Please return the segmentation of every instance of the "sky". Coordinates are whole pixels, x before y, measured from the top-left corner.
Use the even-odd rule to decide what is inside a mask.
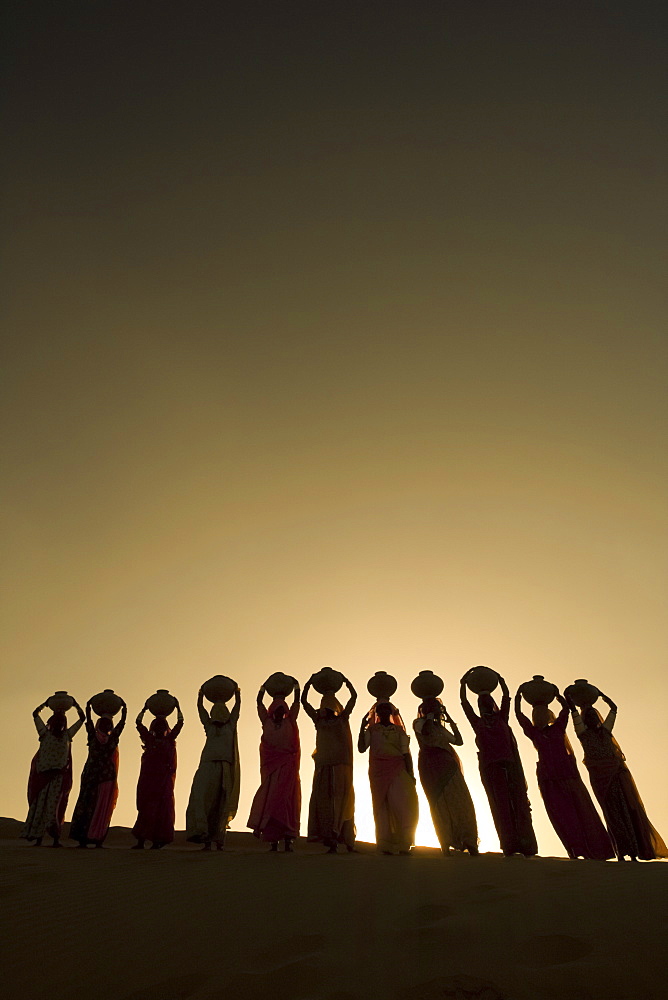
[[[470,730],[458,704],[458,678],[472,665],[485,662],[505,675],[512,690],[538,672],[561,686],[586,676],[620,704],[616,733],[655,827],[668,835],[668,794],[656,764],[668,751],[662,696],[666,673],[666,64],[661,5],[640,0],[517,2],[224,3],[66,2],[11,3],[5,35],[3,217],[3,704],[0,813],[22,818],[29,761],[37,743],[30,713],[52,690],[66,688],[81,701],[110,686],[128,701],[131,720],[155,688],[168,687],[180,698],[187,721],[179,742],[177,826],[183,826],[187,795],[204,737],[194,711],[198,686],[215,672],[233,676],[242,688],[240,810],[232,828],[243,829],[259,776],[256,689],[277,668],[304,680],[325,663],[348,674],[361,696],[353,725],[371,702],[365,682],[379,668],[398,677],[397,705],[410,721],[417,705],[409,684],[419,669],[431,668],[445,679],[444,699],[466,739],[460,754],[478,812],[483,849],[498,850]],[[121,742],[120,798],[113,822],[132,825],[140,740],[130,724]],[[518,730],[541,854],[563,854],[536,788],[534,749]],[[374,839],[365,760],[357,759],[358,836]],[[304,802],[312,778],[313,724],[302,716]],[[436,844],[424,799],[417,842]],[[80,735],[74,746],[75,787],[86,749]]]

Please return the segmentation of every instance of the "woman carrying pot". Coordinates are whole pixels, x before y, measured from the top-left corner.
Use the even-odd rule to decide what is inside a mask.
[[[462,746],[463,740],[456,724],[448,714],[439,697],[426,697],[418,707],[418,716],[414,721],[413,726],[419,747],[418,770],[424,792],[428,801],[434,826],[442,851],[447,854],[450,848],[478,855],[478,834],[474,805],[464,777],[460,759],[452,746]]]
[[[174,705],[177,711],[177,722],[172,730],[165,716],[156,716],[147,728],[142,720],[150,705],[145,705],[137,717],[136,725],[143,747],[136,797],[138,814],[132,833],[138,840],[133,849],[143,849],[147,840],[151,841],[151,849],[157,850],[172,842],[174,838],[175,812],[174,789],[177,763],[176,740],[182,729],[184,720],[178,700],[174,698]]]
[[[105,839],[118,796],[117,780],[119,763],[118,743],[127,718],[127,707],[125,702],[119,698],[121,709],[120,720],[115,727],[113,721],[109,716],[101,716],[94,725],[91,715],[92,698],[86,704],[85,721],[88,738],[88,756],[82,772],[79,795],[75,806],[70,828],[70,838],[78,841],[81,849],[92,843],[97,848],[101,848]]]
[[[534,745],[538,755],[536,770],[538,784],[548,816],[569,857],[602,860],[614,857],[614,853],[610,839],[579,773],[571,745],[566,734],[569,710],[566,701],[555,688],[554,696],[562,707],[557,718],[546,703],[533,705],[531,721],[521,710],[522,686],[515,697],[515,713],[521,728]]]
[[[68,729],[65,709],[55,710],[45,723],[39,714],[47,707],[47,701],[34,709],[33,716],[39,739],[39,748],[32,759],[28,787],[29,811],[20,836],[34,842],[34,846],[40,846],[45,834],[53,838],[52,848],[61,847],[60,838],[65,812],[72,783],[72,766],[71,743],[84,721],[84,711],[70,695],[72,706],[78,710],[79,719]]]
[[[666,844],[650,822],[623,753],[612,732],[616,720],[617,706],[599,690],[598,694],[610,709],[604,720],[593,704],[584,708],[581,715],[566,690],[566,699],[572,715],[575,730],[584,750],[584,763],[588,770],[592,788],[602,810],[618,860],[651,860],[668,857]]]
[[[358,741],[358,751],[363,752],[369,751],[369,775],[378,852],[388,855],[397,853],[408,856],[413,845],[418,819],[418,802],[408,737],[398,709],[388,701],[378,701],[362,719]]]
[[[260,744],[260,770],[261,784],[253,800],[247,825],[251,828],[255,836],[271,844],[270,851],[278,852],[279,841],[283,841],[285,852],[292,852],[294,839],[299,835],[301,799],[301,792],[299,772],[300,756],[300,743],[297,721],[300,705],[300,692],[298,682],[294,681],[294,697],[292,705],[288,706],[283,692],[275,693],[268,709],[264,707],[265,684],[260,688],[257,697],[257,710],[262,726],[262,734]]]
[[[531,807],[528,799],[526,781],[515,738],[509,725],[510,696],[506,681],[496,673],[502,692],[501,706],[497,705],[489,690],[480,692],[478,696],[479,715],[474,711],[467,698],[467,681],[472,673],[481,668],[472,668],[461,678],[460,695],[463,709],[474,731],[478,750],[480,776],[487,795],[502,851],[507,857],[518,853],[533,858],[537,853],[537,844],[531,817]]]

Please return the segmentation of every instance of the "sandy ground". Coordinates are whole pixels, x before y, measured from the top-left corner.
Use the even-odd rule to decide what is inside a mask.
[[[664,1000],[668,995],[668,865],[570,861],[559,859],[505,859],[499,855],[443,857],[432,848],[417,849],[411,857],[378,857],[371,845],[360,845],[360,854],[326,856],[320,846],[298,842],[295,855],[272,855],[249,834],[233,833],[225,853],[207,855],[178,839],[174,846],[159,852],[127,850],[133,840],[126,829],[112,828],[105,851],[35,848],[15,839],[18,823],[4,819],[0,823],[0,891],[3,951],[9,954],[2,975],[3,997],[111,1000],[257,1000],[365,1000],[377,996],[393,1000],[548,1000]]]

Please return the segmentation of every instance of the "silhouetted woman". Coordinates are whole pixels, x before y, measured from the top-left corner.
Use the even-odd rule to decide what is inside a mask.
[[[262,723],[262,734],[260,744],[260,765],[261,785],[254,797],[247,825],[252,829],[255,836],[271,844],[271,851],[277,851],[279,842],[283,840],[286,853],[293,851],[293,841],[299,834],[301,795],[299,772],[300,756],[299,734],[296,720],[299,712],[299,686],[295,687],[293,704],[289,708],[283,696],[274,697],[268,710],[263,705],[265,690],[264,686],[258,691],[257,704],[258,715]]]
[[[413,724],[419,748],[418,767],[421,783],[428,801],[435,830],[444,853],[448,853],[450,848],[478,855],[478,834],[474,807],[463,773],[460,760],[452,745],[462,746],[463,742],[460,732],[439,698],[431,697],[424,700],[418,708],[418,715]],[[444,721],[450,725],[450,730],[444,725]]]
[[[136,796],[138,815],[132,831],[138,842],[133,849],[143,849],[146,840],[152,841],[152,849],[160,849],[174,840],[175,811],[174,790],[177,758],[175,742],[183,727],[183,716],[178,702],[175,698],[177,711],[177,723],[172,730],[165,717],[154,717],[148,729],[142,722],[147,708],[146,704],[137,717],[136,724],[143,746]]]
[[[115,727],[111,718],[103,716],[94,725],[91,716],[91,701],[86,704],[86,728],[88,736],[88,756],[82,772],[79,794],[72,818],[69,837],[79,842],[79,848],[85,848],[92,842],[96,848],[101,848],[107,833],[118,795],[117,779],[119,762],[118,744],[127,716],[127,705],[123,700],[120,720]]]
[[[418,820],[418,804],[412,760],[409,750],[409,738],[398,710],[389,702],[377,702],[362,720],[358,741],[359,752],[369,751],[369,777],[375,825],[377,850],[385,854],[409,854],[413,844]]]
[[[620,747],[612,735],[612,731],[616,718],[617,706],[600,691],[599,696],[608,704],[610,710],[604,721],[594,706],[587,707],[581,716],[573,702],[567,697],[568,704],[571,709],[575,730],[584,748],[584,763],[588,770],[593,791],[602,809],[618,860],[623,861],[626,856],[633,860],[649,860],[668,857],[668,851],[662,838],[649,821],[643,804]]]
[[[321,841],[328,847],[328,853],[337,853],[338,844],[345,844],[349,852],[353,851],[355,842],[352,738],[349,721],[350,715],[356,703],[357,695],[349,680],[343,679],[351,693],[345,709],[332,691],[322,695],[320,708],[316,710],[307,702],[312,680],[308,681],[303,690],[301,701],[305,711],[314,723],[316,731],[316,748],[313,755],[315,766],[308,821],[308,840]]]
[[[468,702],[466,686],[468,671],[461,680],[460,693],[462,706],[475,732],[481,779],[487,795],[502,851],[507,857],[520,852],[529,858],[537,854],[537,845],[531,817],[531,809],[527,795],[527,786],[515,738],[509,726],[510,696],[506,681],[498,674],[503,696],[500,709],[491,694],[486,692],[478,695],[479,717]]]
[[[28,787],[29,811],[20,836],[34,842],[34,846],[40,846],[45,833],[53,838],[53,848],[61,847],[60,840],[62,825],[72,783],[71,741],[84,723],[84,712],[75,700],[73,704],[79,714],[78,720],[68,728],[66,712],[56,710],[44,724],[39,714],[46,706],[46,702],[34,709],[33,716],[39,739],[39,748],[32,759]]]
[[[612,844],[579,773],[571,745],[566,735],[569,709],[565,699],[557,692],[556,697],[562,708],[557,718],[546,704],[533,706],[532,722],[521,711],[521,687],[515,698],[515,713],[524,733],[533,742],[538,754],[536,769],[538,785],[550,820],[569,857],[604,860],[615,856]]]
[[[229,710],[223,701],[215,702],[209,713],[204,706],[204,693],[200,687],[197,703],[198,713],[206,735],[206,739],[198,767],[193,779],[186,815],[186,839],[191,842],[204,844],[204,851],[210,851],[213,842],[218,850],[223,850],[226,832],[237,811],[240,787],[240,767],[237,736],[237,730],[241,700],[240,690],[237,685],[233,709]]]

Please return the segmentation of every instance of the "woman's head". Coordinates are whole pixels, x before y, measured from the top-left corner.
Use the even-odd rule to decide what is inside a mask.
[[[496,703],[489,692],[483,692],[478,697],[478,705],[481,716],[493,716],[498,710]]]
[[[227,722],[230,718],[230,712],[226,705],[223,701],[217,701],[212,706],[210,713],[211,720],[215,723],[221,725]]]
[[[439,719],[442,715],[445,708],[439,698],[435,697],[428,697],[423,700],[419,707],[418,712],[421,717],[425,717],[430,714]]]
[[[67,721],[66,714],[61,711],[56,711],[47,721],[46,725],[49,731],[54,735],[58,736],[63,734],[67,727]]]
[[[537,705],[533,707],[532,716],[533,725],[539,729],[545,729],[555,721],[555,716],[548,706],[544,705]]]
[[[599,712],[592,706],[588,706],[584,712],[582,718],[586,727],[590,729],[598,729],[601,725],[602,721]]]
[[[106,736],[110,734],[113,728],[113,722],[111,718],[104,716],[98,719],[95,727],[98,732]]]
[[[392,716],[394,713],[393,705],[389,702],[381,702],[376,705],[375,711],[381,724],[388,725],[392,720]]]
[[[286,714],[286,709],[284,704],[278,704],[273,710],[271,714],[274,722],[279,723],[285,718]]]
[[[150,725],[149,730],[151,734],[157,737],[163,737],[171,730],[165,717],[155,717]]]

